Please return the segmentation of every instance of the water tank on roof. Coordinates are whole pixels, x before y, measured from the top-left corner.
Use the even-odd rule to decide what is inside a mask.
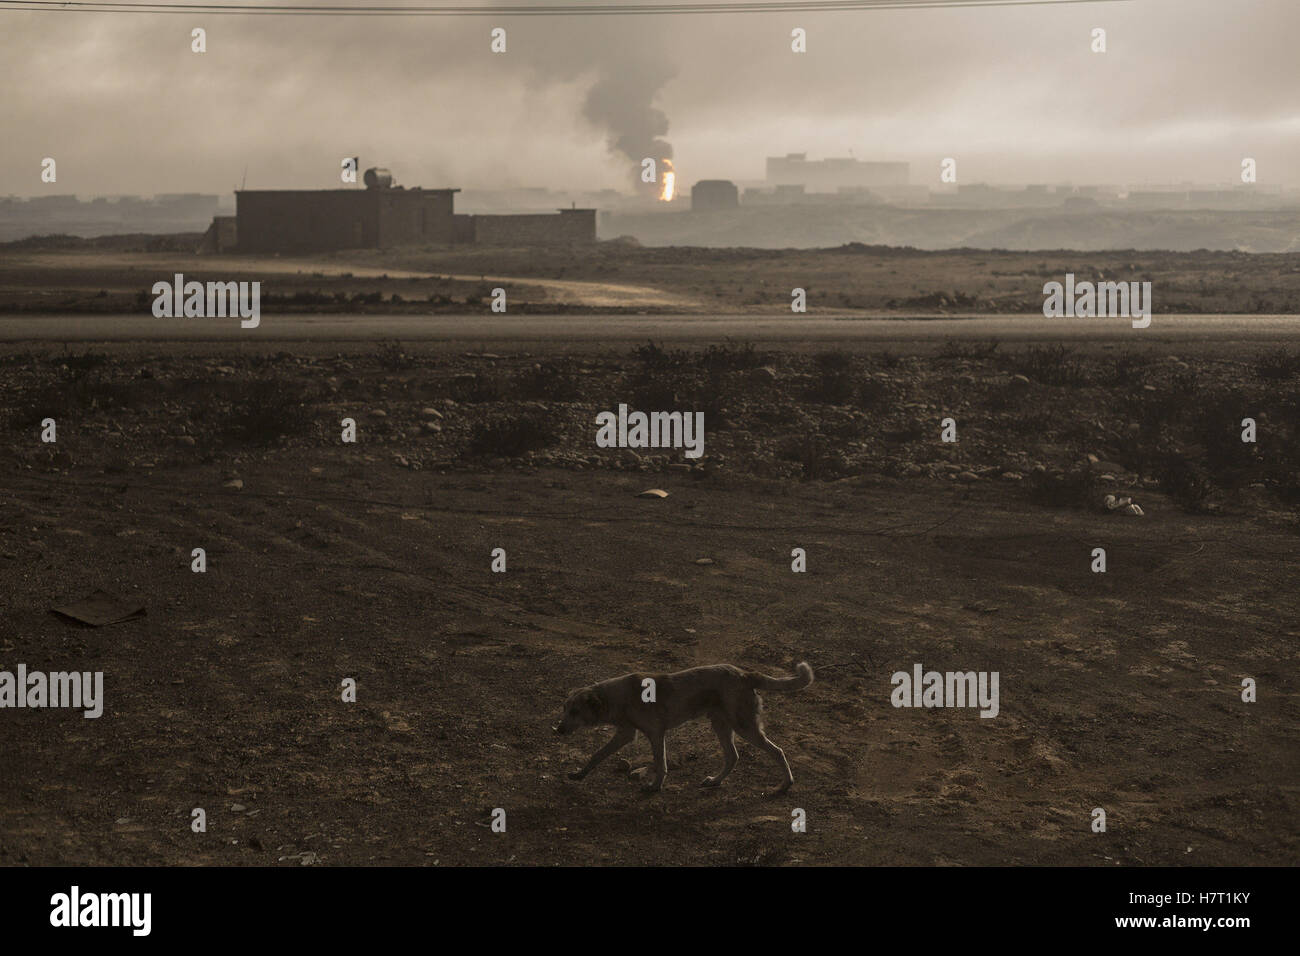
[[[375,167],[366,170],[364,174],[364,181],[366,188],[372,189],[383,188],[390,188],[393,184],[393,177],[390,171],[384,168]]]

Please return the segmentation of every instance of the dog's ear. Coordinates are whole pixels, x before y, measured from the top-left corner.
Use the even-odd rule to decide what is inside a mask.
[[[582,703],[594,711],[599,711],[601,704],[601,698],[598,692],[593,689],[588,689],[583,692],[581,699]]]

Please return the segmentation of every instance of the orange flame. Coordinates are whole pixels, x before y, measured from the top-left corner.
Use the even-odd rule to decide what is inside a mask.
[[[673,200],[675,192],[675,174],[671,160],[663,158],[662,163],[663,170],[662,177],[662,186],[659,199],[666,202]]]

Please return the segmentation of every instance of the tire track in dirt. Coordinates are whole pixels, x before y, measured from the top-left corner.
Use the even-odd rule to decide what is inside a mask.
[[[246,275],[309,278],[314,274],[336,278],[348,276],[359,279],[408,279],[429,280],[448,279],[465,282],[508,284],[545,290],[557,302],[599,308],[674,308],[686,311],[701,311],[707,304],[698,298],[649,286],[588,280],[568,280],[537,277],[469,274],[396,269],[308,259],[222,256],[180,256],[164,253],[99,253],[91,255],[33,254],[16,257],[12,265],[22,265],[31,270],[136,268],[143,273],[170,276],[176,273],[198,272],[207,275],[221,274],[232,278]]]

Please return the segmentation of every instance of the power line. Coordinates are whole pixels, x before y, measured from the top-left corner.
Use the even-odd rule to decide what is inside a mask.
[[[444,4],[403,6],[293,5],[272,4],[141,2],[89,2],[85,0],[0,0],[0,11],[86,13],[185,14],[263,16],[332,16],[461,17],[484,16],[595,16],[850,12],[881,9],[905,9],[1043,6],[1125,2],[1133,0],[739,0],[735,2],[638,3],[618,4],[561,4],[511,5],[491,4],[478,6]]]

